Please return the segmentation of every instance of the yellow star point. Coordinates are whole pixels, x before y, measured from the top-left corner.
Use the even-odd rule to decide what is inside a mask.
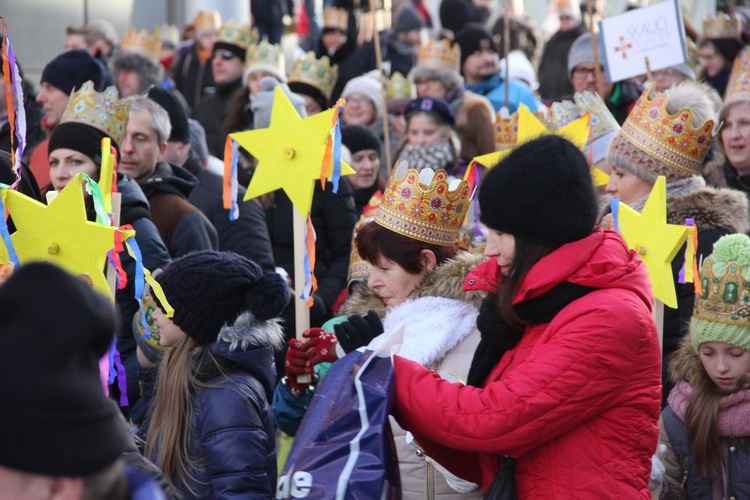
[[[87,220],[81,174],[72,180],[49,205],[45,205],[14,190],[5,189],[6,206],[16,226],[16,231],[10,236],[21,264],[37,261],[47,261],[58,265],[75,275],[89,277],[95,289],[113,299],[112,293],[107,283],[104,272],[107,254],[114,246],[114,235],[118,228]]]
[[[283,189],[299,212],[304,218],[310,210],[314,189],[314,180],[320,179],[326,142],[330,135],[332,119],[336,109],[330,109],[304,119],[300,117],[279,85],[275,90],[270,123],[268,128],[229,134],[237,143],[258,159],[258,164],[244,199],[248,200],[278,189]],[[341,161],[341,176],[357,173],[348,165]]]
[[[643,209],[640,214],[620,201],[618,209],[618,220],[619,230],[629,247],[638,251],[647,268],[655,298],[661,301],[666,305],[673,308],[677,308],[677,300],[674,280],[671,264],[678,251],[685,242],[689,227],[667,223],[666,210],[666,182],[664,177],[660,176],[655,183]]]

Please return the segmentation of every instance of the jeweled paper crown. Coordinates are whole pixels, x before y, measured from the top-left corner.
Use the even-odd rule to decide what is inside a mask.
[[[427,43],[421,45],[416,66],[426,68],[451,71],[460,73],[460,48],[458,44],[451,45],[451,41],[445,40],[437,41],[433,39],[429,39]]]
[[[588,112],[590,113],[590,137],[588,143],[593,142],[600,138],[613,133],[620,129],[619,125],[614,117],[597,93],[586,90],[574,94],[574,101],[566,100],[554,102],[550,108],[550,126],[554,129],[561,128]]]
[[[515,112],[509,116],[501,111],[496,114],[495,121],[495,142],[498,150],[502,150],[514,147],[517,141],[518,127],[518,112]]]
[[[735,58],[730,73],[728,81],[728,88],[731,86],[733,81],[739,77],[741,73],[750,73],[750,47],[745,47]],[[725,91],[725,101],[728,96],[728,91]]]
[[[256,28],[252,29],[247,25],[238,26],[234,20],[230,20],[221,26],[218,33],[217,42],[221,42],[239,47],[246,50],[250,45],[256,45],[260,36]]]
[[[127,52],[136,53],[145,57],[153,61],[159,61],[162,42],[159,33],[155,31],[153,34],[149,34],[148,30],[144,29],[137,31],[134,28],[130,28],[123,37],[120,47],[120,51]]]
[[[221,17],[218,11],[213,10],[211,11],[200,11],[196,13],[193,23],[196,33],[199,33],[206,30],[213,30],[218,31],[221,26]]]
[[[409,78],[405,77],[400,72],[395,72],[386,81],[386,87],[387,99],[391,100],[394,99],[412,99],[416,98],[416,88]]]
[[[441,169],[434,171],[428,167],[420,172],[408,168],[407,161],[402,161],[397,166],[390,178],[380,206],[375,216],[375,222],[381,226],[400,234],[424,242],[444,246],[453,246],[459,241],[459,231],[463,223],[470,204],[471,190],[468,181],[455,179],[449,182],[447,171]]]
[[[668,99],[664,93],[656,93],[653,98],[649,96],[650,84],[639,98],[620,131],[623,137],[635,147],[668,166],[689,175],[697,175],[714,138],[714,122],[710,119],[695,129],[692,124],[693,115],[691,110],[686,108],[680,109],[674,114],[669,114],[666,109]]]
[[[338,69],[336,65],[331,68],[330,60],[326,55],[317,60],[314,52],[308,51],[304,57],[298,58],[288,76],[289,83],[295,82],[308,84],[319,90],[329,99],[338,76]]]
[[[348,13],[346,9],[338,8],[326,8],[323,12],[323,29],[329,28],[332,29],[338,29],[344,32],[348,32]]]
[[[120,102],[117,89],[113,86],[109,87],[99,94],[94,88],[94,84],[90,81],[86,81],[81,88],[71,94],[61,119],[61,124],[70,122],[79,123],[91,126],[103,132],[113,140],[118,146],[122,145],[122,141],[128,121],[130,102]]]
[[[702,33],[703,39],[722,38],[735,38],[739,39],[741,35],[742,26],[740,18],[735,15],[729,15],[722,13],[716,16],[706,16],[703,21],[703,31]]]
[[[742,266],[734,261],[728,264],[724,273],[718,275],[714,273],[712,256],[704,260],[700,275],[702,290],[702,294],[696,295],[693,316],[697,318],[717,323],[750,327],[750,276],[744,277]]]
[[[725,106],[732,103],[739,102],[750,102],[750,70],[747,72],[742,72],[738,74],[734,74],[730,79],[729,84],[726,90],[723,102]]]
[[[364,208],[360,218],[355,226],[352,237],[350,257],[347,280],[348,285],[355,280],[367,280],[371,273],[371,265],[361,257],[357,250],[356,243],[356,238],[359,231],[364,225],[374,220],[374,217],[381,203],[383,195],[381,191],[377,191],[371,198],[368,203]]]
[[[275,45],[268,43],[265,39],[257,45],[252,45],[248,47],[246,55],[245,64],[246,68],[261,67],[269,67],[275,69],[281,75],[285,75],[285,62],[284,55],[281,49],[280,45]]]

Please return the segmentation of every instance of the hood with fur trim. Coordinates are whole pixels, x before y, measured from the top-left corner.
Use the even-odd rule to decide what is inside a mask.
[[[680,196],[667,196],[667,219],[670,224],[683,224],[686,218],[693,218],[698,226],[698,231],[714,229],[725,230],[731,233],[746,233],[750,228],[750,214],[748,210],[748,200],[745,194],[736,190],[725,188],[718,188],[704,187]]]
[[[464,280],[470,271],[486,260],[486,256],[459,251],[456,256],[437,267],[433,272],[426,275],[409,298],[432,297],[441,297],[468,301],[478,307],[487,292],[479,291],[463,291],[463,284]],[[357,289],[354,294],[349,297],[340,309],[340,313],[347,316],[355,314],[364,315],[371,309],[377,311],[381,317],[385,317],[385,305],[375,291],[365,286]]]
[[[670,358],[668,362],[668,373],[671,380],[675,383],[682,381],[686,381],[692,386],[696,384],[703,367],[698,354],[692,346],[689,334],[684,336],[680,343],[679,347]]]

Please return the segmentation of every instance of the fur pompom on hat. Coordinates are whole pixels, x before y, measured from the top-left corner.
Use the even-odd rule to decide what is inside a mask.
[[[488,172],[479,189],[480,219],[487,227],[555,247],[584,238],[593,232],[597,215],[597,203],[588,163],[582,152],[568,140],[556,135],[546,135],[518,146],[504,159]]]
[[[196,339],[202,346],[216,341],[220,330],[226,324],[232,324],[242,312],[250,312],[258,321],[266,321],[277,317],[289,301],[290,293],[286,281],[276,273],[263,273],[260,267],[249,259],[231,252],[201,251],[190,253],[176,260],[156,278],[162,287],[168,301],[174,310],[173,322],[189,336]]]

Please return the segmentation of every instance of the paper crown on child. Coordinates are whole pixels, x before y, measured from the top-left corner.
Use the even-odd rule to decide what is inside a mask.
[[[386,81],[386,91],[387,99],[391,100],[400,99],[408,99],[410,100],[416,98],[416,88],[409,78],[398,72],[394,72]]]
[[[246,50],[250,45],[254,45],[258,42],[259,36],[258,30],[254,28],[252,29],[247,25],[237,25],[234,20],[229,20],[227,23],[223,24],[219,30],[217,38],[217,43],[221,43],[235,46]]]
[[[574,101],[566,100],[554,102],[551,107],[551,113],[550,124],[553,129],[561,128],[588,112],[590,116],[590,135],[583,152],[592,164],[596,163],[606,157],[609,144],[614,135],[621,128],[601,98],[595,93],[587,90],[574,95]]]
[[[376,223],[399,234],[424,242],[444,246],[454,246],[459,238],[459,231],[463,223],[470,204],[471,190],[469,183],[464,180],[449,180],[447,172],[442,169],[434,171],[426,167],[420,172],[414,169],[410,169],[407,162],[402,161],[397,166],[391,176],[379,208],[375,216]]]
[[[335,84],[338,76],[338,70],[337,66],[331,66],[330,60],[326,55],[317,60],[314,52],[308,51],[304,57],[298,58],[288,76],[289,83],[295,82],[309,85],[320,91],[329,100]]]
[[[273,75],[282,82],[286,79],[285,62],[284,54],[279,45],[271,44],[264,40],[257,45],[252,45],[248,47],[245,61],[246,70],[251,72],[256,71],[265,71]]]
[[[364,208],[361,216],[355,226],[352,238],[349,264],[347,280],[349,286],[355,281],[366,281],[371,274],[371,265],[361,257],[357,250],[356,243],[356,238],[359,231],[364,225],[373,221],[382,200],[383,194],[378,190],[371,198],[368,203]]]
[[[221,24],[221,17],[218,11],[212,10],[210,11],[200,11],[196,13],[193,23],[196,33],[200,33],[209,30],[219,31]]]
[[[346,33],[348,30],[348,10],[341,8],[326,8],[323,12],[323,29],[337,29]]]
[[[648,96],[652,86],[649,85],[639,98],[619,132],[626,141],[639,150],[683,174],[691,176],[699,175],[701,167],[715,136],[713,120],[708,120],[695,129],[692,124],[693,114],[689,108],[680,109],[674,115],[665,110],[669,100],[664,93],[657,93],[652,97]]]
[[[696,295],[693,314],[690,325],[690,336],[693,347],[697,350],[702,343],[715,341],[731,344],[750,350],[750,237],[743,234],[725,235],[715,243],[713,252],[704,262],[700,274],[702,294]]]
[[[742,25],[740,18],[733,14],[731,16],[725,13],[721,13],[716,16],[709,15],[704,18],[703,23],[703,29],[702,33],[703,39],[724,38],[735,38],[739,39],[741,37]]]
[[[439,40],[429,39],[427,42],[421,45],[417,61],[417,66],[424,68],[448,71],[460,73],[460,48],[458,44],[452,44],[447,40]]]
[[[124,35],[120,47],[120,51],[135,53],[145,57],[153,61],[159,60],[162,43],[161,36],[156,30],[151,34],[145,29],[138,31],[131,27]]]
[[[79,123],[91,126],[106,134],[119,146],[122,142],[129,117],[130,103],[120,101],[117,89],[113,86],[109,87],[102,92],[97,92],[94,88],[94,84],[90,81],[86,81],[80,89],[72,93],[67,104],[60,123]]]

